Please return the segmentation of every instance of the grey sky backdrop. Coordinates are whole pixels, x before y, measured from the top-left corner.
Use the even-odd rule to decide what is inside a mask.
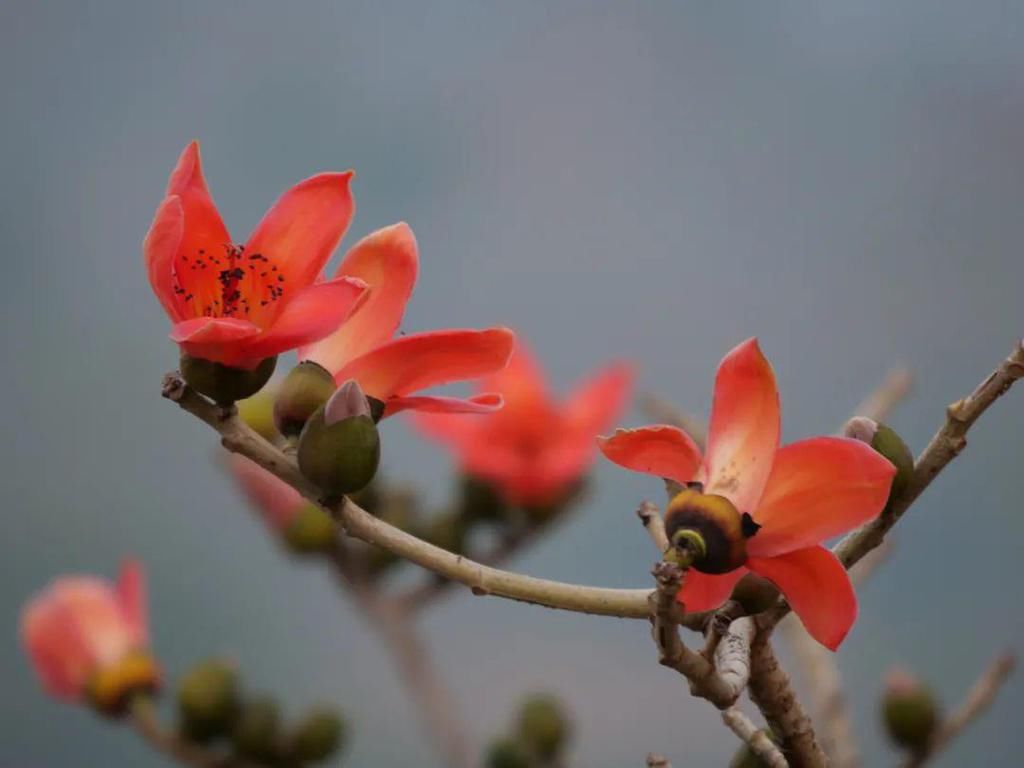
[[[349,240],[403,218],[412,224],[421,245],[422,275],[405,323],[407,330],[502,323],[516,327],[534,344],[559,387],[615,355],[637,361],[641,384],[705,413],[715,365],[723,353],[747,336],[758,334],[779,375],[787,440],[832,430],[893,363],[907,362],[918,375],[916,392],[894,421],[916,449],[932,435],[949,401],[971,390],[1023,331],[1024,5],[1008,2],[643,3],[35,2],[0,3],[0,232],[4,526],[0,588],[0,766],[167,765],[129,734],[41,694],[15,637],[21,601],[55,574],[77,569],[111,574],[123,553],[137,553],[150,568],[155,644],[172,676],[211,651],[233,653],[254,687],[282,692],[291,707],[326,699],[343,704],[356,724],[350,766],[435,765],[383,655],[319,570],[283,559],[214,465],[212,433],[159,399],[159,379],[176,361],[164,318],[146,283],[139,246],[178,152],[192,137],[201,139],[211,189],[239,240],[286,186],[319,170],[356,168],[357,215]],[[972,431],[971,446],[899,527],[897,556],[862,593],[862,616],[839,656],[871,765],[893,762],[875,723],[879,679],[891,662],[908,662],[952,701],[1000,646],[1020,647],[1024,392],[1013,392]],[[686,766],[720,766],[733,743],[714,714],[655,663],[645,624],[560,614],[461,595],[430,616],[425,629],[479,742],[501,728],[520,694],[541,686],[570,699],[578,715],[577,767],[639,766],[648,749],[665,751]],[[515,565],[532,574],[612,586],[647,584],[652,552],[631,511],[656,486],[637,475],[601,465],[592,500],[577,518]],[[1024,750],[1019,679],[940,765],[1013,764]],[[387,469],[443,499],[449,462],[398,422],[385,426]]]

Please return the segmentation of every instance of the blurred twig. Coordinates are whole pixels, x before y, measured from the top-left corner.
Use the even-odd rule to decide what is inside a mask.
[[[131,722],[135,729],[150,746],[188,768],[266,768],[261,765],[245,761],[235,757],[219,754],[186,739],[166,727],[161,723],[153,700],[147,696],[138,696],[132,700],[130,707]]]
[[[853,411],[853,416],[863,416],[878,422],[885,422],[894,407],[908,395],[913,383],[913,376],[909,369],[902,367],[897,367],[890,370],[884,381],[861,402]]]
[[[722,711],[722,718],[725,723],[760,759],[767,768],[788,768],[789,764],[783,754],[769,736],[765,729],[758,729],[754,723],[737,708],[733,707]]]
[[[920,768],[940,753],[965,729],[990,707],[1002,687],[1014,670],[1016,663],[1015,655],[1010,652],[1005,652],[994,660],[969,691],[958,709],[947,717],[923,753],[912,756],[903,764],[903,768]]]
[[[702,420],[683,411],[665,398],[652,393],[644,393],[639,396],[638,403],[641,410],[645,416],[654,422],[674,426],[686,432],[698,447],[703,451],[705,447],[707,438],[707,429]]]

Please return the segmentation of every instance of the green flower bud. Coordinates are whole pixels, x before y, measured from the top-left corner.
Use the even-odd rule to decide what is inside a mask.
[[[297,513],[284,531],[284,540],[290,550],[298,554],[308,554],[326,551],[335,545],[337,534],[337,525],[331,516],[319,507],[309,503]]]
[[[552,695],[538,694],[530,697],[525,701],[520,709],[517,726],[517,735],[528,750],[543,759],[550,759],[559,753],[565,746],[571,734],[571,725],[561,702]]]
[[[938,727],[940,718],[937,704],[929,689],[904,670],[896,669],[888,674],[882,701],[882,717],[888,735],[896,745],[912,752],[920,752],[925,749]]]
[[[739,602],[747,615],[759,613],[775,605],[780,594],[778,588],[768,580],[753,573],[747,573],[740,580],[734,588],[730,599]]]
[[[273,414],[276,394],[273,387],[269,387],[262,390],[253,396],[237,402],[238,416],[251,428],[269,442],[274,443],[279,440],[280,435],[275,426]]]
[[[276,366],[276,356],[265,358],[252,370],[231,367],[215,362],[181,353],[180,368],[182,376],[193,389],[215,401],[218,405],[227,406],[258,393],[270,379]]]
[[[277,703],[271,697],[258,697],[243,703],[238,713],[231,735],[231,739],[236,753],[243,757],[265,762],[274,759],[279,751],[279,738],[280,718]]]
[[[484,764],[486,768],[531,768],[530,756],[524,747],[515,740],[507,738],[502,738],[492,742],[487,751]]]
[[[913,475],[914,467],[914,456],[897,432],[890,427],[865,417],[854,417],[848,421],[844,429],[844,434],[848,437],[867,443],[876,451],[890,461],[897,469],[893,480],[889,497],[889,503],[901,496],[908,486]]]
[[[346,723],[335,710],[324,707],[311,710],[295,727],[289,740],[289,752],[301,761],[317,762],[326,760],[345,746],[347,732]]]
[[[350,380],[341,386],[331,398],[310,417],[302,431],[298,447],[297,457],[300,471],[330,497],[353,493],[367,486],[376,472],[380,458],[380,443],[377,428],[369,413],[369,405],[357,382]]]
[[[768,768],[768,764],[757,755],[745,742],[736,752],[729,764],[729,768]],[[767,735],[777,746],[781,747],[781,742],[770,730]]]
[[[237,675],[233,666],[222,660],[212,659],[200,663],[191,668],[179,682],[177,696],[180,723],[182,732],[192,741],[204,742],[227,734],[237,712],[239,699],[238,694]]]
[[[288,439],[297,439],[306,423],[316,410],[326,403],[336,389],[333,377],[328,371],[318,364],[311,361],[302,361],[290,371],[280,385],[274,405],[273,417],[277,430]]]

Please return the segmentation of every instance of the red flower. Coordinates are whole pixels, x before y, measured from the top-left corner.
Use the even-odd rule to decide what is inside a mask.
[[[155,664],[147,653],[148,637],[145,586],[142,570],[138,563],[131,561],[123,565],[117,585],[92,576],[67,576],[56,580],[44,591],[29,602],[21,615],[21,635],[36,671],[49,693],[62,699],[77,700],[89,694],[96,703],[108,708],[113,707],[128,686],[155,685],[158,674]]]
[[[189,355],[237,368],[253,369],[264,359],[322,338],[336,330],[353,309],[365,288],[357,279],[341,278],[325,282],[315,282],[351,222],[354,206],[349,187],[353,172],[321,174],[303,181],[284,194],[263,218],[244,246],[235,245],[223,223],[208,190],[202,173],[198,144],[194,142],[184,150],[170,178],[164,198],[142,246],[151,285],[173,325],[171,337]]]
[[[736,347],[721,362],[716,379],[706,456],[702,458],[699,449],[683,431],[667,425],[620,431],[600,441],[605,456],[624,467],[686,483],[701,482],[704,494],[725,498],[739,513],[748,513],[761,527],[745,541],[745,561],[730,571],[714,575],[690,568],[677,598],[692,612],[714,609],[728,597],[737,581],[749,570],[766,578],[779,587],[812,636],[834,651],[856,620],[857,601],[846,570],[822,542],[877,517],[886,502],[896,468],[864,443],[846,438],[816,437],[780,447],[780,409],[774,373],[753,338]]]
[[[228,468],[249,501],[262,515],[267,525],[279,535],[285,535],[301,513],[309,504],[297,490],[249,459],[238,454],[231,453],[226,456]]]
[[[411,395],[419,390],[452,382],[476,378],[497,371],[506,365],[514,343],[513,333],[504,327],[481,330],[445,330],[413,334],[392,338],[400,324],[418,273],[418,249],[412,231],[406,224],[400,223],[374,232],[356,244],[348,253],[339,267],[335,279],[356,278],[370,286],[369,295],[346,322],[328,337],[299,350],[299,359],[313,361],[332,373],[337,385],[354,378],[365,394],[386,404],[385,417],[406,409],[455,412],[488,412],[500,407],[500,398],[491,393],[467,399]]]
[[[427,434],[449,445],[458,457],[465,472],[494,484],[509,502],[516,504],[544,504],[558,500],[584,474],[594,458],[594,438],[601,431],[608,428],[621,411],[630,386],[631,372],[627,365],[616,362],[580,384],[562,403],[549,395],[542,372],[533,357],[520,340],[507,368],[481,381],[479,390],[499,393],[505,402],[501,410],[471,420],[443,413],[417,413],[416,424]]]

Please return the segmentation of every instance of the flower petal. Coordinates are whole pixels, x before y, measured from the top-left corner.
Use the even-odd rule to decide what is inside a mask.
[[[721,361],[716,378],[707,449],[707,492],[722,495],[730,499],[740,512],[751,512],[755,509],[771,470],[774,455],[779,443],[780,425],[780,408],[774,372],[760,350],[756,339],[751,339],[736,347]]]
[[[246,321],[233,318],[196,317],[173,325],[169,338],[178,343],[183,351],[193,356],[231,366],[250,367],[260,361],[246,358],[244,343],[262,333],[258,327]]]
[[[299,183],[288,191],[271,207],[247,241],[245,251],[248,259],[260,254],[277,268],[290,290],[298,290],[312,284],[318,277],[349,226],[354,212],[354,204],[350,189],[353,171],[341,173],[326,173],[317,175]]]
[[[269,526],[278,533],[283,533],[306,503],[305,499],[295,489],[252,461],[238,454],[230,453],[226,458],[228,467],[250,503],[259,511]]]
[[[481,380],[479,384],[479,391],[493,391],[502,393],[510,411],[526,411],[539,404],[543,404],[542,409],[546,409],[548,405],[547,383],[542,369],[534,355],[523,339],[517,337],[514,350],[506,366],[492,373]]]
[[[417,396],[391,397],[386,403],[384,418],[406,410],[414,410],[454,422],[466,422],[466,419],[458,418],[458,414],[484,414],[493,412],[503,407],[503,397],[496,393],[484,393],[467,398],[460,398],[436,396]]]
[[[148,645],[148,608],[147,591],[144,573],[140,562],[134,559],[129,559],[122,564],[117,586],[117,596],[127,627],[134,638],[134,644],[140,648]]]
[[[598,437],[598,445],[608,459],[628,469],[671,479],[683,483],[694,480],[701,462],[700,450],[690,437],[680,429],[666,425],[655,425],[633,429],[618,429],[611,437]]]
[[[832,650],[836,650],[851,628],[857,616],[857,599],[847,572],[835,556],[826,547],[814,546],[769,558],[749,558],[747,564],[750,570],[770,580],[780,589],[811,636]]]
[[[82,635],[71,624],[71,619],[67,612],[53,600],[52,587],[31,600],[23,610],[20,619],[20,632],[23,644],[43,685],[50,694],[65,699],[75,699],[81,694],[84,685],[94,666],[94,658]]]
[[[184,219],[184,229],[174,261],[174,279],[179,290],[179,300],[183,307],[190,307],[184,314],[193,317],[202,314],[205,309],[218,306],[221,296],[221,284],[218,279],[219,271],[215,260],[223,259],[232,241],[208,190],[203,173],[198,142],[192,142],[183,151],[169,179],[166,195],[180,198]]]
[[[143,254],[151,287],[172,322],[179,322],[189,316],[183,303],[175,291],[175,260],[184,232],[184,211],[179,196],[169,196],[162,201],[143,243]]]
[[[699,612],[712,610],[718,608],[729,598],[735,585],[747,571],[745,567],[727,573],[718,575],[705,574],[692,569],[688,570],[681,588],[677,595],[677,601],[685,605],[686,611],[691,612]]]
[[[340,383],[352,377],[358,381],[367,395],[385,401],[392,397],[404,395],[433,386],[480,377],[499,369],[506,364],[511,353],[515,338],[510,330],[503,328],[493,328],[484,330],[445,330],[405,336],[393,340],[351,361],[335,374],[335,381]]]
[[[763,526],[748,543],[748,553],[760,557],[768,557],[814,545],[850,530],[876,517],[885,506],[896,467],[866,444],[852,439],[833,437],[818,437],[798,442],[779,448],[763,495],[753,517]]]
[[[366,289],[365,284],[355,278],[343,277],[328,281],[316,283],[301,290],[288,301],[274,319],[272,325],[257,338],[246,343],[247,355],[251,357],[264,358],[284,352],[327,336],[341,325],[357,306]]]
[[[399,327],[407,303],[415,285],[418,269],[418,256],[416,240],[410,227],[403,222],[379,230],[362,239],[346,255],[336,273],[337,277],[348,276],[363,280],[369,287],[368,296],[358,309],[337,331],[326,338],[299,351],[300,359],[314,361],[329,370],[337,370],[350,360],[388,341]]]
[[[623,409],[632,382],[633,374],[632,366],[617,361],[579,384],[566,399],[565,408],[565,419],[567,424],[591,435],[595,435],[610,428]]]

